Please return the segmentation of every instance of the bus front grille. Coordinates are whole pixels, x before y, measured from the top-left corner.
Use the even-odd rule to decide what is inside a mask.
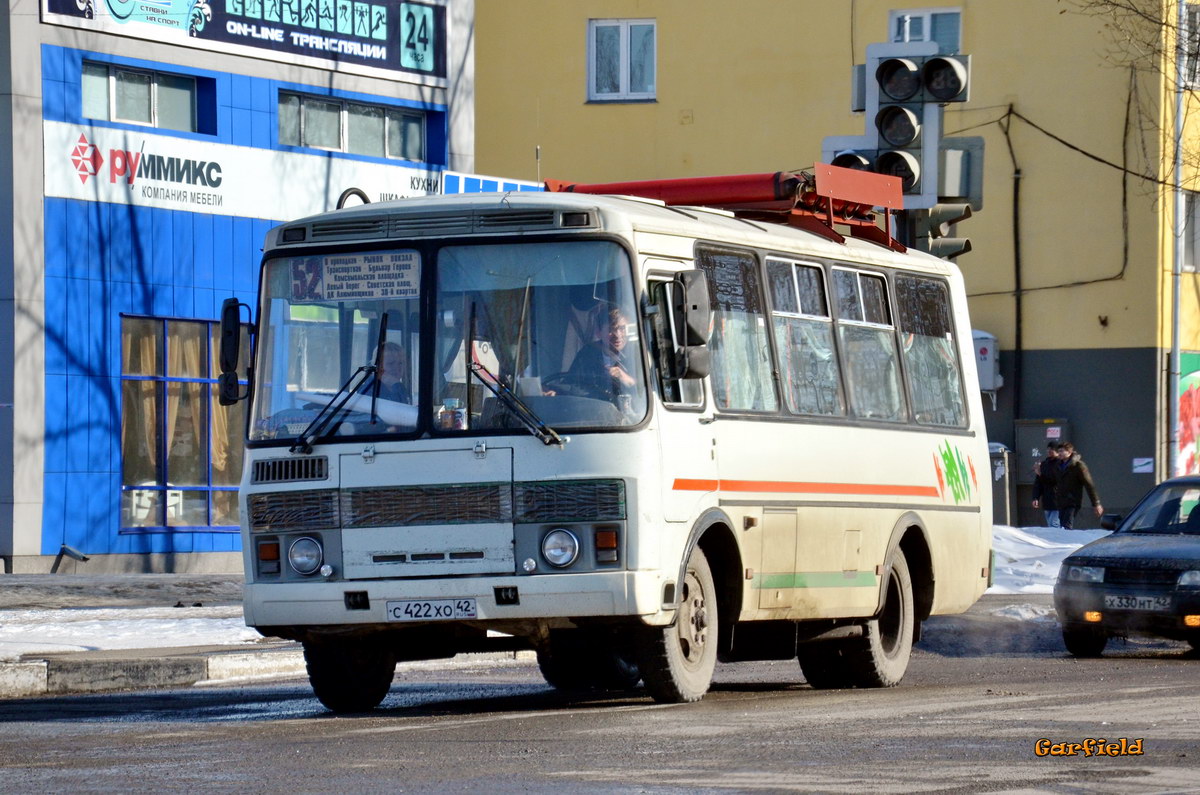
[[[282,532],[333,529],[338,528],[338,490],[327,490],[298,491],[252,494],[247,497],[248,521],[251,532]]]
[[[324,456],[310,456],[306,457],[258,460],[254,462],[251,482],[255,484],[324,480],[328,478],[328,458]]]
[[[345,528],[483,523],[512,523],[512,506],[511,483],[477,483],[460,485],[432,485],[347,489],[342,494],[342,523]]]
[[[622,520],[626,518],[626,505],[624,481],[616,479],[606,480],[574,480],[519,482],[515,486],[515,503],[516,521],[520,523],[602,521]]]

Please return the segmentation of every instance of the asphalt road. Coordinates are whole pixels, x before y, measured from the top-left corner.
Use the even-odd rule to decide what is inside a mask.
[[[795,662],[721,665],[712,692],[698,705],[656,705],[639,690],[616,698],[567,698],[546,687],[533,665],[435,668],[401,672],[381,708],[366,716],[334,717],[317,704],[305,682],[17,701],[0,704],[0,788],[7,792],[83,791],[428,792],[863,792],[1200,792],[1200,700],[1196,687],[1200,658],[1185,645],[1166,642],[1117,642],[1103,659],[1078,661],[1064,654],[1053,620],[1012,622],[977,615],[932,621],[903,683],[893,690],[816,692],[803,683]],[[1140,756],[1038,756],[1038,741],[1081,742],[1088,738],[1142,740]]]

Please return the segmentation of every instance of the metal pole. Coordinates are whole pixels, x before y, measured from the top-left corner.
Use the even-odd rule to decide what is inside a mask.
[[[1174,74],[1175,85],[1174,154],[1173,205],[1174,209],[1173,230],[1171,340],[1168,386],[1168,477],[1173,477],[1177,472],[1178,460],[1179,388],[1181,375],[1180,358],[1180,301],[1185,217],[1185,198],[1182,186],[1183,166],[1183,126],[1185,46],[1186,4],[1183,0],[1177,0],[1176,16]]]

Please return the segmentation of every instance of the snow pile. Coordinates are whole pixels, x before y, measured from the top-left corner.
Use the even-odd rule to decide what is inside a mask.
[[[994,526],[993,531],[994,568],[993,586],[986,592],[993,594],[1022,594],[1051,593],[1062,561],[1067,556],[1084,544],[1110,534],[1104,530],[1073,530],[1045,527],[1021,528]]]
[[[219,607],[163,608],[83,608],[40,610],[0,610],[0,662],[14,661],[24,654],[121,649],[180,647],[252,643],[261,639],[261,634],[245,625],[241,608],[236,606]]]

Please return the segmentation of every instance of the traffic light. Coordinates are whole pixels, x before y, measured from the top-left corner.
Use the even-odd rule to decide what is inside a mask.
[[[964,203],[939,203],[927,209],[914,212],[914,231],[915,247],[941,258],[952,259],[971,250],[970,240],[966,238],[949,236],[957,223],[971,217],[972,211],[970,204]]]
[[[939,54],[937,42],[908,42],[867,45],[867,64],[856,72],[855,85],[861,85],[852,102],[867,113],[867,128],[863,136],[826,137],[822,144],[823,161],[839,166],[874,171],[901,179],[905,210],[933,207],[940,197],[939,166],[939,145],[941,137],[942,104],[969,99],[970,56]]]
[[[967,100],[969,84],[969,61],[967,57],[911,54],[878,57],[874,72],[877,90],[873,121],[878,134],[878,149],[875,161],[875,171],[900,178],[906,195],[918,196],[930,203],[937,198],[938,144],[941,134],[941,104]],[[906,200],[906,208],[920,206]]]

